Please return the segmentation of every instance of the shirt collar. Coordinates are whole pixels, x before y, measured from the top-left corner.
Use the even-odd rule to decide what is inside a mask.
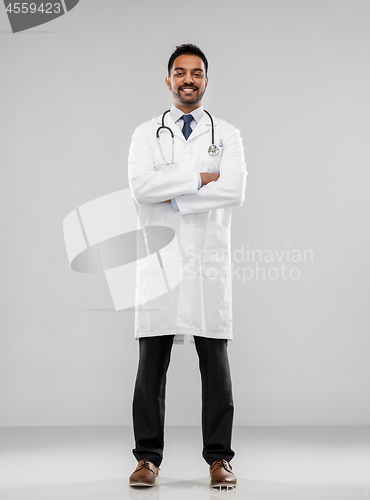
[[[170,115],[174,122],[175,123],[180,119],[181,119],[184,114],[184,112],[179,109],[172,104],[170,112]],[[203,117],[204,111],[202,104],[201,106],[191,112],[191,114],[198,125],[200,119]]]

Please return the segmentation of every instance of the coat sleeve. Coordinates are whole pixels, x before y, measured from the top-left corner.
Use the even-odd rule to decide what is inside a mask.
[[[241,206],[245,198],[246,181],[247,175],[246,165],[244,155],[244,149],[239,129],[232,127],[223,140],[224,144],[222,158],[220,164],[220,176],[217,181],[213,181],[201,187],[196,194],[185,194],[176,198],[176,202],[182,215],[204,212],[219,208],[224,208],[234,206]]]
[[[133,135],[130,147],[128,161],[128,178],[132,196],[138,204],[147,203],[157,203],[186,194],[196,193],[198,190],[198,173],[181,170],[156,171],[154,157],[147,131],[142,124],[135,131]]]

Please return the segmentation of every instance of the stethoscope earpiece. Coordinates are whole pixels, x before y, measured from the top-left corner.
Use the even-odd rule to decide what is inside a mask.
[[[162,125],[157,129],[156,134],[157,141],[160,149],[161,153],[163,159],[167,165],[173,164],[174,156],[174,136],[173,132],[170,127],[164,125],[164,119],[166,115],[171,110],[166,110],[162,116]],[[167,162],[163,154],[160,142],[160,131],[165,129],[170,132],[172,140],[172,156],[170,164]],[[208,149],[208,153],[212,156],[216,156],[220,151],[218,147],[214,143],[214,125],[212,117],[208,111],[204,110],[205,113],[210,117],[212,129],[212,144]]]

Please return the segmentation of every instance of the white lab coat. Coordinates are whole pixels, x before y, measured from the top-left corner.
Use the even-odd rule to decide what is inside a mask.
[[[133,135],[128,158],[128,177],[132,195],[138,206],[140,226],[161,225],[174,229],[180,248],[183,276],[178,285],[167,293],[153,300],[136,306],[135,323],[135,338],[175,334],[174,343],[183,343],[185,336],[193,343],[193,335],[230,340],[233,338],[230,233],[232,206],[241,206],[245,198],[247,172],[242,141],[239,130],[222,120],[214,117],[215,145],[221,145],[219,155],[209,156],[208,149],[211,143],[211,124],[209,116],[205,113],[187,140],[168,113],[164,122],[174,133],[174,165],[165,165],[156,138],[156,129],[161,126],[162,115],[137,127]],[[161,144],[166,161],[171,161],[171,137],[169,131],[161,131]],[[215,172],[220,174],[219,179],[202,186],[198,191],[198,175],[202,172]],[[144,277],[137,275],[137,296],[144,294],[148,284]],[[170,203],[164,201],[175,197],[179,211],[174,210]]]

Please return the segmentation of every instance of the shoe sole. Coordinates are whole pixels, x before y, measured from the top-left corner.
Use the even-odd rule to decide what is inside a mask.
[[[238,484],[222,483],[217,483],[219,484],[209,485],[213,488],[224,487],[236,487],[237,485]]]
[[[155,483],[151,484],[143,483],[129,483],[129,486],[140,487],[150,487],[155,486]]]
[[[136,486],[143,487],[150,486],[148,487],[154,486],[156,485],[157,477],[154,482],[155,483],[147,483],[141,482],[129,483],[129,486]]]

